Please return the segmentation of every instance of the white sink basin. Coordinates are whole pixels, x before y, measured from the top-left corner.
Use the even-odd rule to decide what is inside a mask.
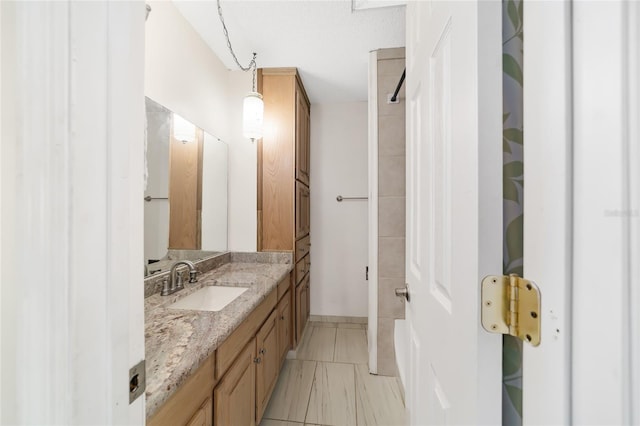
[[[168,308],[175,309],[197,310],[210,311],[220,311],[249,288],[244,287],[206,286],[168,306]]]

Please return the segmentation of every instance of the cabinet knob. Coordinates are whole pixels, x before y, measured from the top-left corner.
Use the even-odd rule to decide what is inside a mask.
[[[262,348],[262,350],[261,348],[259,352],[261,355],[265,355],[266,353],[266,349]]]
[[[254,363],[259,364],[261,363],[261,359],[260,357],[256,357],[254,360]]]
[[[283,314],[280,318],[280,320],[284,320],[285,318],[285,317]]]

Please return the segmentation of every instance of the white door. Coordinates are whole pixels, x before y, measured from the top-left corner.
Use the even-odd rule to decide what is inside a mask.
[[[60,1],[56,2],[0,2],[2,17],[1,85],[0,204],[0,320],[2,324],[0,352],[0,424],[144,424],[144,395],[130,404],[129,369],[144,358],[144,315],[142,234],[144,119],[144,2]]]
[[[525,35],[524,40],[524,150],[526,191],[524,199],[524,275],[539,285],[542,303],[542,323],[541,344],[538,348],[524,347],[523,372],[523,424],[640,424],[640,288],[638,280],[640,245],[640,108],[640,6],[635,2],[607,2],[527,2],[524,8]]]
[[[411,424],[501,424],[501,362],[502,336],[485,332],[480,325],[480,281],[485,275],[502,273],[502,119],[501,2],[409,2],[407,10],[407,248],[406,274],[411,298],[406,307],[409,346],[407,363],[406,404]]]

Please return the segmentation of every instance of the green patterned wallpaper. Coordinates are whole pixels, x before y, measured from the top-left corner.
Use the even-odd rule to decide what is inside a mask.
[[[524,187],[523,138],[523,121],[522,117],[523,107],[523,73],[522,69],[523,57],[523,0],[503,0],[503,127],[503,203],[504,231],[503,270],[505,274],[516,273],[522,276],[523,262],[523,191]],[[503,426],[518,426],[522,424],[522,342],[510,336],[504,336],[503,343]]]

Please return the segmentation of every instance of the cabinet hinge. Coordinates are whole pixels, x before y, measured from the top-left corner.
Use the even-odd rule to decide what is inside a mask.
[[[482,281],[482,303],[481,316],[483,328],[491,333],[506,334],[514,336],[535,346],[540,344],[541,311],[540,306],[540,292],[535,282],[519,277],[516,273],[508,276],[487,276]]]

